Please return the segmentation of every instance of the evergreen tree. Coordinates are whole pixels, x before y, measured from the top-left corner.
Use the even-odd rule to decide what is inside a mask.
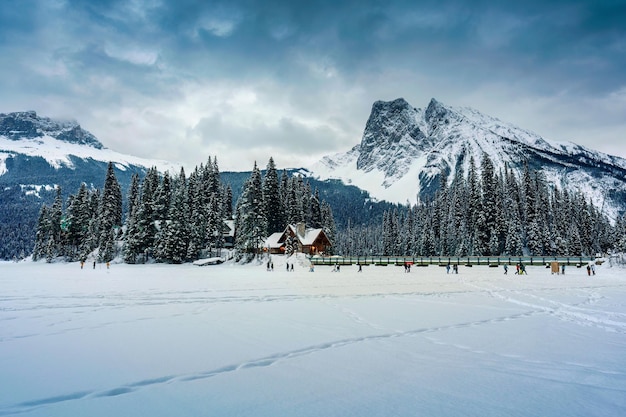
[[[141,251],[141,247],[139,239],[140,233],[138,219],[138,215],[141,203],[140,187],[139,182],[139,178],[136,174],[132,176],[131,183],[128,194],[128,200],[129,212],[126,219],[126,228],[123,247],[124,261],[126,263],[132,264],[136,263],[137,257]]]
[[[322,227],[331,244],[329,256],[333,254],[333,247],[337,239],[336,240],[337,233],[336,226],[333,215],[332,210],[330,206],[327,202],[323,201],[321,207]]]
[[[162,237],[162,241],[157,243],[157,245],[162,245],[163,249],[162,256],[164,261],[175,263],[183,263],[187,258],[188,245],[190,238],[187,224],[188,210],[189,210],[188,203],[187,186],[185,173],[182,167],[180,173],[176,181],[175,189],[169,215],[170,221],[165,229],[166,233]]]
[[[82,183],[77,194],[69,197],[66,213],[66,223],[67,227],[65,243],[66,247],[64,251],[69,260],[72,261],[79,259],[84,261],[86,257],[83,257],[84,243],[89,240],[89,227],[91,215],[90,211],[90,197],[85,183]]]
[[[260,171],[255,163],[251,176],[244,185],[242,193],[238,201],[236,210],[235,225],[236,232],[235,239],[235,246],[238,252],[240,259],[247,254],[257,254],[263,242],[267,228],[266,217],[263,208],[262,180]],[[249,260],[251,256],[247,256]]]
[[[114,172],[113,163],[109,161],[100,205],[100,231],[99,244],[100,248],[99,261],[106,262],[112,259],[106,259],[113,256],[114,249],[114,245],[111,240],[111,236],[115,236],[113,229],[121,226],[122,214],[122,198],[121,189]]]
[[[189,239],[186,256],[187,259],[197,259],[200,252],[204,247],[206,242],[205,235],[210,214],[210,209],[207,202],[208,194],[208,180],[207,169],[201,166],[200,171],[197,167],[194,172],[190,175],[187,187],[187,194],[189,210],[190,214],[187,220]]]
[[[268,236],[276,232],[280,232],[284,230],[286,225],[280,192],[280,188],[277,170],[273,158],[270,158],[267,166],[262,188],[264,211],[266,215],[266,219],[267,229],[265,233]]]
[[[322,223],[322,218],[321,205],[319,192],[317,188],[313,196],[312,195],[310,201],[311,219],[309,225],[313,228],[321,228],[323,224]]]
[[[41,208],[37,224],[35,243],[32,256],[34,261],[36,261],[46,256],[47,252],[47,247],[50,236],[51,229],[50,224],[50,217],[48,208],[44,203]]]
[[[223,199],[222,203],[223,207],[224,219],[233,219],[233,210],[232,206],[233,202],[233,198],[232,189],[230,185],[223,187],[222,191]]]
[[[59,256],[61,249],[61,244],[62,236],[61,238],[63,214],[63,206],[61,188],[57,185],[55,198],[52,206],[49,212],[49,240],[46,249],[46,256],[49,263],[52,258]]]
[[[163,177],[159,182],[154,198],[154,220],[164,220],[168,218],[169,209],[172,196],[171,193],[171,180],[170,175],[168,171],[166,171],[163,176]]]
[[[155,198],[156,190],[159,185],[159,179],[157,169],[154,167],[149,169],[142,183],[140,202],[136,217],[136,224],[137,235],[135,236],[136,242],[136,249],[137,254],[143,254],[143,261],[147,261],[150,254],[154,249],[154,244],[155,236],[157,231],[156,226]]]

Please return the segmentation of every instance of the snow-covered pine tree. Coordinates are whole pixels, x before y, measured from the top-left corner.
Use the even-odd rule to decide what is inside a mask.
[[[55,243],[53,235],[50,235],[46,246],[46,261],[47,263],[51,263],[56,256],[58,251]]]
[[[100,205],[100,216],[99,214],[100,228],[99,245],[101,249],[99,253],[99,260],[104,263],[113,260],[108,258],[114,255],[114,242],[111,242],[111,236],[116,236],[110,232],[121,225],[122,215],[122,206],[123,206],[121,189],[118,181],[115,175],[113,163],[109,162],[105,179]]]
[[[237,251],[239,259],[245,258],[250,259],[259,251],[264,240],[267,228],[266,221],[266,217],[263,208],[262,179],[260,171],[255,161],[253,170],[249,179],[245,182],[242,193],[237,204],[235,220],[235,247]]]
[[[314,195],[312,195],[310,200],[311,214],[310,226],[313,228],[321,228],[322,226],[321,200],[320,197],[319,190],[316,189]]]
[[[108,262],[112,261],[115,257],[116,253],[115,242],[116,233],[114,228],[110,228],[108,234],[105,238],[101,243],[99,253],[99,260],[102,262]]]
[[[140,202],[136,217],[137,227],[137,236],[136,234],[137,245],[136,249],[138,254],[143,255],[143,262],[147,261],[154,248],[154,244],[155,236],[157,231],[156,226],[155,197],[156,191],[159,185],[159,178],[157,168],[152,166],[147,172],[143,180],[141,188],[141,195]]]
[[[49,212],[49,226],[50,230],[49,235],[52,240],[47,243],[46,254],[47,260],[50,262],[52,258],[58,257],[61,251],[62,235],[61,237],[62,229],[61,225],[63,218],[63,207],[61,187],[57,185],[55,198],[52,206]]]
[[[126,227],[123,246],[123,257],[125,263],[133,264],[136,263],[137,257],[141,251],[140,247],[138,215],[141,201],[139,178],[137,174],[134,174],[131,179],[131,182],[128,193],[128,203],[129,211],[126,217]]]
[[[165,261],[173,263],[181,263],[186,260],[189,241],[190,239],[188,225],[188,215],[189,211],[186,175],[182,167],[180,173],[176,179],[173,194],[173,199],[170,207],[169,218],[169,223],[166,229],[167,233],[162,237],[163,241],[156,244],[163,245],[163,256]]]
[[[36,261],[46,256],[47,248],[48,241],[50,236],[50,221],[49,210],[45,203],[41,207],[36,229],[35,242],[32,257],[34,261]]]
[[[223,199],[222,203],[224,216],[225,219],[233,219],[233,196],[232,189],[230,185],[222,186],[222,191]]]
[[[499,243],[497,233],[498,227],[497,223],[498,203],[497,192],[498,194],[497,181],[495,174],[493,163],[487,153],[483,153],[481,164],[481,183],[482,195],[481,206],[483,213],[484,224],[480,238],[481,249],[485,255],[497,255]],[[496,233],[496,236],[492,236],[492,233]]]
[[[186,256],[187,259],[197,259],[200,252],[205,246],[206,240],[205,235],[207,227],[209,212],[208,201],[208,185],[206,184],[208,175],[205,170],[212,168],[203,168],[201,164],[200,168],[197,168],[190,174],[187,187],[187,191],[189,210],[190,215],[187,220],[189,239]]]
[[[466,241],[467,241],[468,255],[473,255],[480,254],[480,250],[477,246],[478,235],[478,215],[482,212],[481,201],[481,195],[480,186],[476,170],[475,161],[472,154],[469,164],[467,183],[468,188],[467,203],[468,217]]]
[[[171,179],[169,171],[165,171],[162,178],[159,182],[155,192],[154,201],[154,220],[161,221],[167,219],[168,217],[169,210],[172,197],[171,183]]]
[[[322,221],[322,227],[331,244],[330,253],[327,254],[331,255],[335,252],[333,248],[336,241],[337,232],[333,214],[330,205],[326,201],[322,201],[321,208],[320,206]]]
[[[280,193],[280,186],[277,172],[274,160],[270,156],[266,169],[265,176],[263,180],[262,189],[264,209],[266,216],[267,229],[265,234],[268,236],[276,232],[281,232],[285,229],[286,223],[284,216],[284,209]]]
[[[65,242],[66,249],[64,251],[67,258],[72,261],[79,259],[84,260],[82,254],[84,247],[84,242],[89,241],[89,226],[91,217],[89,192],[85,183],[82,183],[76,195],[71,195],[68,199],[65,222],[67,226]]]

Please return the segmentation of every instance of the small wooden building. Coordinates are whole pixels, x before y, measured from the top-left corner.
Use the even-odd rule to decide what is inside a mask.
[[[295,252],[297,252],[314,255],[327,252],[330,248],[331,244],[324,230],[320,228],[316,229],[306,228],[303,222],[295,225],[288,225],[283,232],[272,234],[266,241],[265,247],[268,252],[274,254],[286,253],[286,248],[287,240],[291,238],[295,245]]]

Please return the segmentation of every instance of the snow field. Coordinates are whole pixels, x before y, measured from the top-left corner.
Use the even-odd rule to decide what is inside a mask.
[[[359,273],[356,266],[343,266],[337,274],[330,267],[318,266],[310,273],[304,259],[297,260],[294,272],[286,272],[284,258],[275,255],[273,273],[262,265],[117,265],[80,268],[78,264],[0,263],[0,415],[55,416],[220,416],[320,416],[413,416],[417,415],[460,416],[618,416],[626,414],[626,282],[624,270],[599,266],[596,276],[588,277],[585,269],[568,268],[564,276],[551,275],[548,268],[528,267],[529,276],[503,275],[502,268],[460,267],[458,275],[447,275],[444,267],[413,268],[407,275],[402,267],[367,266]]]

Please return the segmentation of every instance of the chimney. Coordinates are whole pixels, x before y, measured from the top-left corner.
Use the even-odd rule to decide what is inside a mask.
[[[306,232],[305,223],[301,222],[300,222],[296,224],[296,231],[299,237],[304,237]]]

